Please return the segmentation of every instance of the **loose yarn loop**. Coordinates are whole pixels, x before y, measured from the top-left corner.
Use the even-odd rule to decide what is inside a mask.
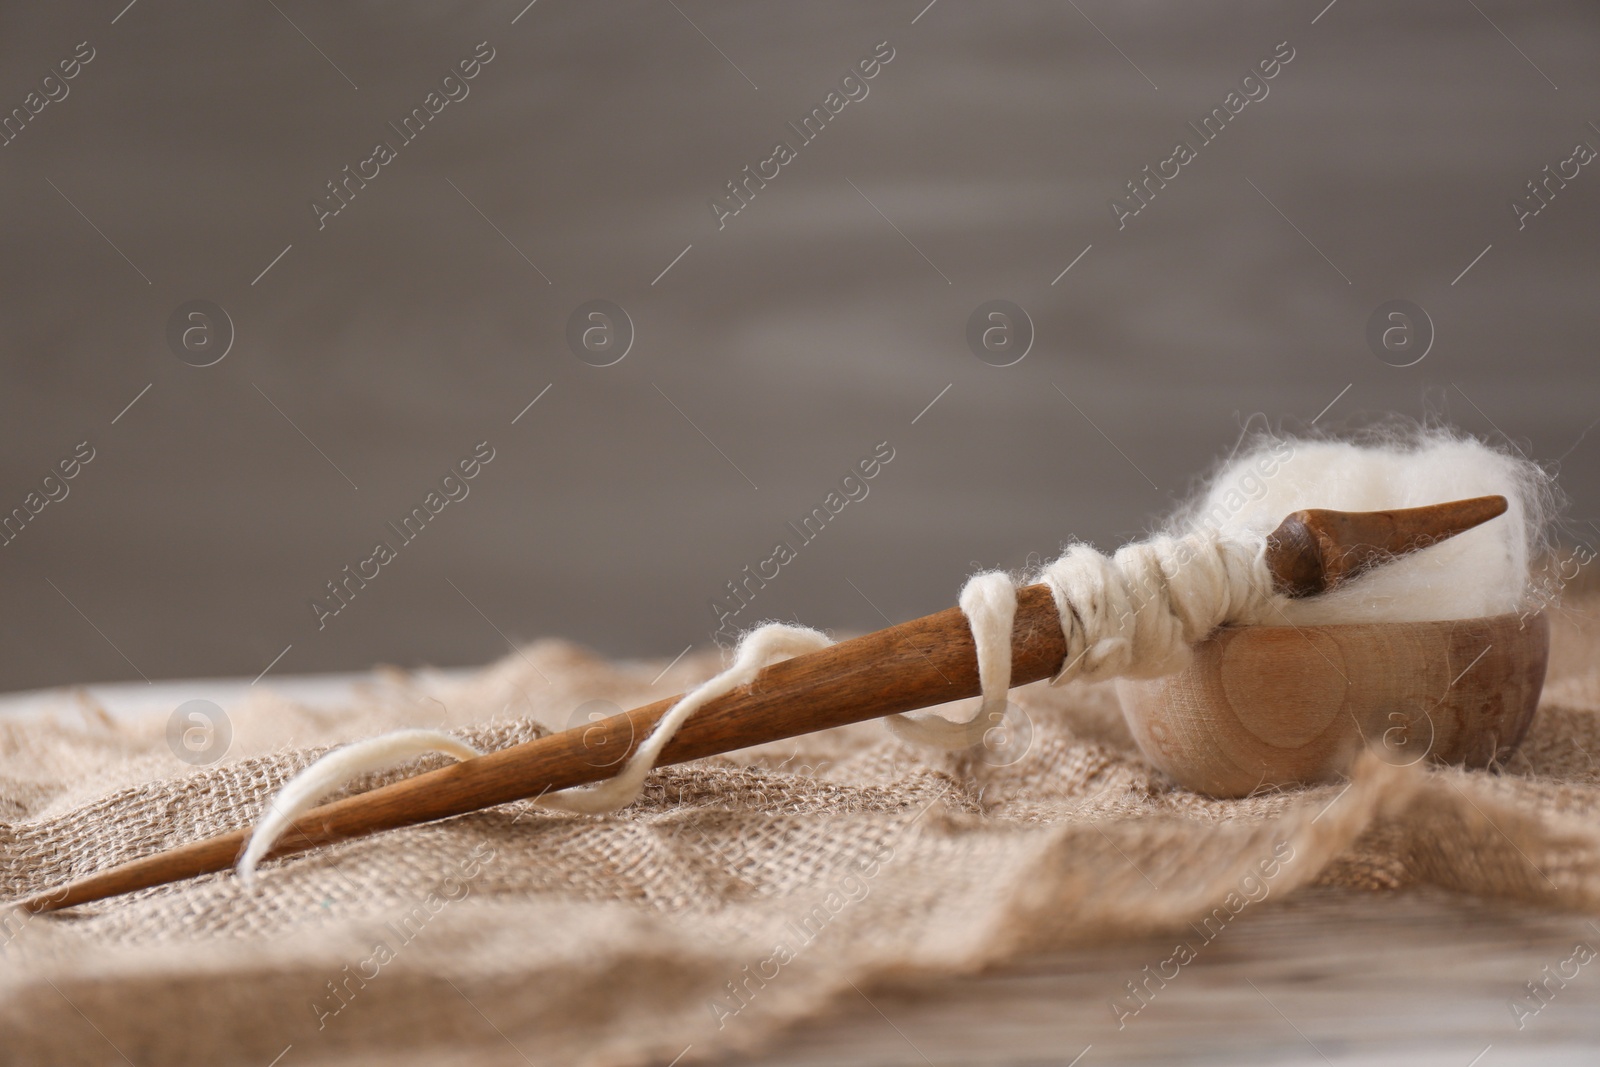
[[[547,806],[576,813],[599,814],[617,810],[635,801],[642,791],[643,784],[663,748],[687,720],[705,704],[753,681],[760,670],[774,661],[825,648],[832,643],[828,637],[815,629],[779,623],[769,623],[745,634],[739,642],[731,665],[684,696],[659,720],[655,728],[615,776],[593,786],[572,789],[544,796],[539,801]]]
[[[237,874],[247,886],[253,885],[256,867],[295,819],[341,786],[362,774],[387,768],[414,757],[437,752],[450,755],[460,760],[483,755],[478,749],[442,732],[423,729],[411,729],[392,732],[337,748],[318,759],[288,782],[269,802],[236,866]]]
[[[977,710],[969,720],[956,722],[935,714],[915,715],[899,714],[886,717],[889,729],[901,739],[949,750],[959,750],[981,743],[987,731],[1001,724],[1011,677],[1011,637],[1016,607],[1016,586],[1004,572],[984,572],[969,578],[961,591],[959,604],[968,621],[974,640],[982,696]]]
[[[1033,578],[1051,587],[1068,653],[1053,683],[1073,678],[1098,681],[1118,676],[1154,677],[1180,670],[1190,661],[1192,646],[1221,625],[1260,623],[1280,604],[1264,561],[1264,539],[1244,542],[1199,532],[1182,537],[1161,536],[1123,547],[1109,558],[1085,544],[1075,544]],[[584,815],[616,811],[637,799],[657,759],[681,726],[704,705],[751,681],[771,662],[826,648],[832,641],[815,629],[770,622],[743,635],[730,665],[675,703],[614,777],[592,786],[577,787],[537,798],[546,806]],[[958,601],[973,633],[981,691],[979,706],[970,719],[959,723],[934,714],[888,716],[889,729],[903,739],[949,750],[973,747],[1001,723],[1011,680],[1013,628],[1017,601],[1014,581],[1004,572],[983,572],[966,581]],[[248,884],[258,863],[296,816],[353,777],[422,753],[440,751],[465,759],[480,753],[450,736],[426,730],[404,730],[346,746],[326,755],[290,781],[270,803],[237,867]]]
[[[575,788],[538,798],[546,806],[577,813],[598,814],[621,809],[636,800],[661,751],[687,719],[707,703],[753,680],[760,670],[774,661],[826,647],[832,642],[818,630],[776,623],[757,628],[742,637],[731,665],[683,697],[661,719],[617,775],[594,786]],[[415,756],[438,752],[465,759],[483,754],[479,750],[449,735],[433,730],[416,729],[396,731],[335,749],[307,767],[282,788],[268,804],[235,868],[246,885],[252,885],[257,865],[296,818],[332,792],[359,775],[386,768]]]

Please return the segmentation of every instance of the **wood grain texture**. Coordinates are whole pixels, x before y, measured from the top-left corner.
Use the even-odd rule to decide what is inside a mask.
[[[657,762],[670,765],[753,745],[979,695],[976,649],[961,609],[950,609],[772,665],[751,683],[709,703],[680,728]],[[600,721],[455,764],[320,806],[300,817],[270,856],[278,857],[358,836],[445,818],[610,777],[680,697],[674,696]],[[250,831],[242,829],[115,866],[23,903],[32,911],[48,911],[232,867]],[[1039,584],[1020,590],[1013,632],[1013,685],[1051,677],[1067,652],[1050,588]]]
[[[974,641],[964,612],[954,607],[770,666],[751,683],[710,702],[680,727],[655,763],[667,765],[978,695],[981,688]],[[608,778],[682,695],[314,808],[297,819],[270,856],[275,857],[366,834],[437,820]],[[1224,698],[1245,705],[1262,694],[1291,703],[1273,722],[1255,724],[1271,734],[1264,739],[1234,730],[1213,743],[1200,736],[1209,722],[1226,731],[1239,716],[1191,714],[1217,705],[1219,696],[1207,689],[1171,689],[1178,718],[1151,717],[1147,735],[1178,781],[1225,796],[1248,790],[1238,768],[1266,767],[1256,785],[1322,780],[1346,762],[1350,746],[1319,725],[1314,735],[1305,727],[1306,699],[1329,703],[1337,687],[1307,657],[1291,655],[1282,667],[1271,664],[1275,649],[1299,653],[1301,645],[1256,646],[1247,642],[1236,653]],[[1265,563],[1276,590],[1294,596],[1322,591],[1386,559],[1425,547],[1504,513],[1506,500],[1496,495],[1393,511],[1354,513],[1317,509],[1294,512],[1266,541]],[[21,903],[31,911],[47,911],[229,868],[248,840],[250,829],[242,829],[119,865]],[[1019,590],[1011,638],[1013,687],[1049,677],[1062,667],[1068,652],[1052,590],[1038,583]],[[1389,648],[1382,640],[1348,650],[1359,665],[1363,652]],[[1239,740],[1247,746],[1240,763],[1226,754]],[[1282,775],[1261,754],[1282,753]],[[1543,678],[1548,641],[1540,650],[1536,677]],[[1248,683],[1258,675],[1268,689],[1254,690]],[[1492,750],[1510,734],[1491,733]],[[1317,753],[1332,745],[1339,759]]]
[[[1169,957],[1184,932],[1037,955],[972,976],[864,985],[758,1054],[718,1058],[714,1067],[859,1067],[975,1065],[986,1067],[1063,1067],[1101,1064],[1295,1065],[1362,1064],[1407,1067],[1506,1067],[1511,1064],[1592,1066],[1600,1039],[1600,960],[1573,967],[1575,945],[1600,950],[1600,931],[1589,917],[1479,901],[1433,889],[1382,894],[1315,888],[1250,909],[1121,1027],[1110,1005],[1130,998],[1125,983],[1146,979],[1143,969]],[[1527,984],[1544,982],[1542,1008]]]
[[[1428,547],[1504,514],[1509,506],[1506,497],[1497,494],[1410,508],[1355,512],[1308,508],[1291,513],[1266,539],[1266,561],[1278,591],[1292,597],[1310,597],[1330,589],[1392,559]]]
[[[1523,737],[1538,704],[1549,654],[1549,624],[1544,615],[1511,615],[1450,621],[1291,627],[1226,628],[1196,647],[1194,662],[1179,674],[1148,681],[1122,679],[1116,682],[1129,728],[1146,757],[1184,786],[1216,796],[1243,796],[1257,789],[1339,779],[1361,748],[1382,744],[1397,762],[1433,761],[1481,767],[1509,754]]]

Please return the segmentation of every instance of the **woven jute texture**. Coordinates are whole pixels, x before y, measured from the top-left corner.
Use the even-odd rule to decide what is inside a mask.
[[[692,1045],[684,1064],[752,1048],[850,990],[886,978],[967,972],[1027,951],[1159,931],[1220,929],[1251,902],[1321,883],[1366,893],[1429,884],[1498,900],[1600,911],[1600,764],[1600,633],[1571,608],[1556,613],[1551,677],[1529,738],[1499,773],[1361,762],[1351,783],[1218,802],[1175,788],[1138,756],[1107,688],[1026,686],[1013,696],[1031,722],[1031,742],[1016,762],[912,749],[874,722],[656,772],[642,801],[616,816],[572,816],[521,803],[267,863],[253,893],[225,873],[52,915],[7,918],[0,978],[0,1060],[11,1064],[270,1063],[292,1045],[292,1064],[666,1064]],[[345,712],[312,711],[265,693],[229,710],[235,735],[226,759],[195,768],[174,757],[161,722],[0,725],[0,897],[15,899],[111,864],[252,822],[274,789],[331,745],[397,726],[441,726],[490,749],[565,727],[590,700],[631,707],[683,689],[716,669],[715,657],[684,660],[654,684],[660,664],[609,664],[567,643],[539,642],[447,689],[426,690],[401,672],[381,672]],[[436,758],[355,784],[358,790],[443,761]]]

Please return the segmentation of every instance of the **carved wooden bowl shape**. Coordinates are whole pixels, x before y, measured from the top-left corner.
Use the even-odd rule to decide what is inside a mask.
[[[1225,628],[1196,647],[1193,663],[1181,673],[1154,680],[1118,680],[1117,688],[1131,733],[1147,758],[1183,786],[1216,797],[1238,797],[1266,788],[1338,781],[1362,748],[1380,745],[1393,763],[1435,762],[1481,768],[1505,759],[1520,743],[1536,710],[1548,663],[1549,625],[1543,613],[1440,621],[1313,626]]]

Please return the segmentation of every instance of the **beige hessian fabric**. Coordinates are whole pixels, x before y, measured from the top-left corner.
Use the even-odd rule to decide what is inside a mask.
[[[1600,911],[1600,658],[1600,632],[1570,606],[1556,621],[1556,653],[1543,707],[1526,744],[1501,775],[1364,764],[1348,792],[1334,786],[1219,802],[1174,789],[1136,755],[1106,689],[1026,687],[1015,694],[1034,724],[1029,752],[1009,767],[907,747],[874,723],[655,773],[643,801],[618,816],[579,817],[520,804],[267,864],[254,895],[224,874],[6,926],[0,990],[0,1059],[7,1063],[97,1064],[132,1063],[269,1063],[292,1044],[286,1064],[665,1063],[692,1044],[688,1062],[749,1047],[878,976],[967,971],[1018,952],[1078,940],[1226,922],[1245,900],[1318,882],[1372,891],[1428,883],[1494,898]],[[562,642],[542,642],[507,658],[433,701],[397,673],[382,674],[348,714],[315,713],[264,694],[231,711],[236,736],[226,761],[194,770],[172,757],[157,722],[141,726],[0,724],[0,894],[8,900],[133,856],[249,823],[275,788],[333,743],[401,726],[443,726],[488,749],[527,739],[595,698],[630,707],[684,688],[716,668],[712,657],[681,663],[652,688],[658,665],[612,666]]]

